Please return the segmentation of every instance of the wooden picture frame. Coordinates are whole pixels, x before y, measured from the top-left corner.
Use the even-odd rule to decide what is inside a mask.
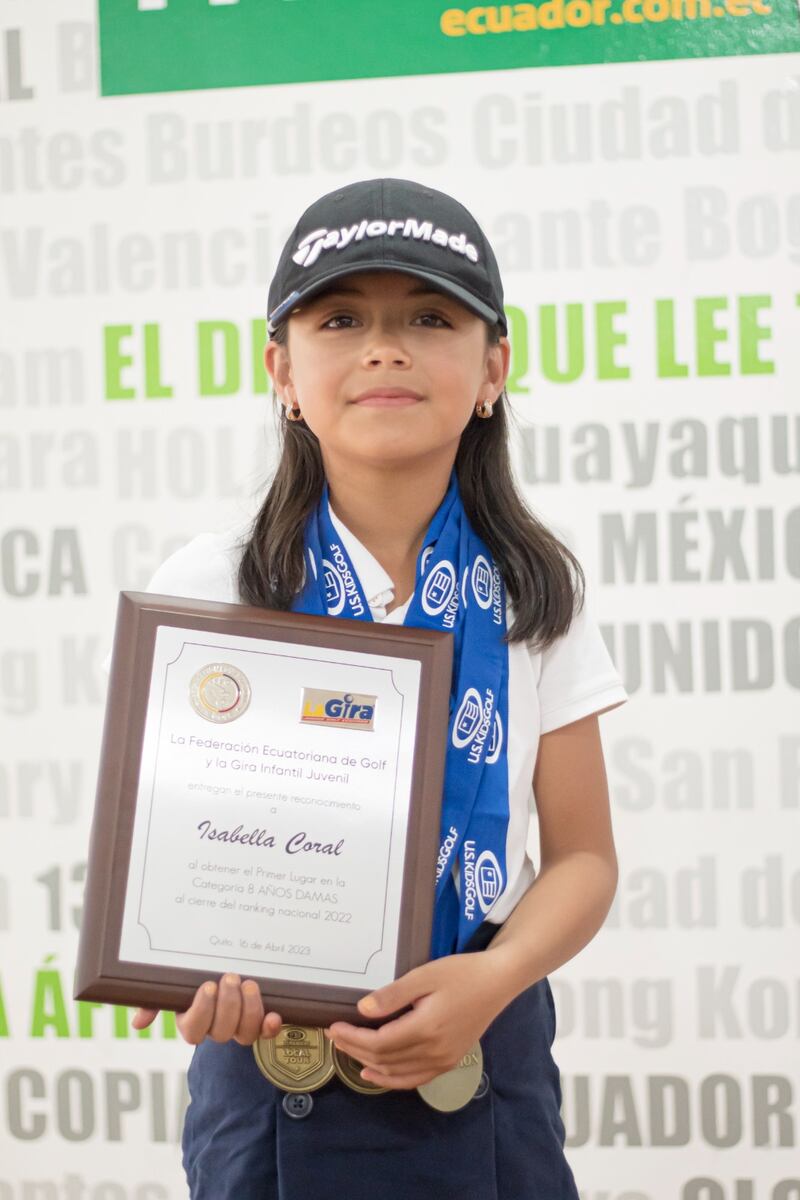
[[[343,618],[274,611],[253,606],[122,590],[119,598],[101,747],[74,990],[75,999],[185,1011],[200,984],[232,969],[209,958],[209,969],[137,962],[119,958],[139,789],[141,765],[157,633],[160,627],[251,640],[254,648],[262,641],[363,655],[415,660],[420,664],[416,727],[411,772],[394,978],[429,960],[453,655],[452,633]],[[258,981],[266,1010],[277,1010],[286,1022],[319,1025],[341,1019],[368,1026],[381,1023],[363,1018],[355,1006],[359,998],[373,989],[274,978],[256,971],[241,974]]]

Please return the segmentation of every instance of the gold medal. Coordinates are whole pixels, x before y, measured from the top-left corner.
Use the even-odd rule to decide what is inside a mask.
[[[332,1052],[334,1068],[337,1075],[348,1087],[363,1094],[379,1094],[387,1092],[389,1089],[361,1078],[360,1074],[363,1064],[337,1047],[333,1044]]]
[[[423,1100],[433,1108],[443,1112],[455,1111],[463,1107],[472,1099],[479,1085],[483,1068],[483,1056],[479,1040],[463,1057],[454,1068],[417,1087],[417,1091]]]
[[[275,1085],[285,1091],[294,1093],[309,1092],[319,1089],[331,1079],[334,1073],[334,1066],[330,1043],[325,1037],[322,1028],[288,1024],[284,1024],[275,1038],[259,1038],[253,1044],[253,1050],[256,1061],[263,1074]]]

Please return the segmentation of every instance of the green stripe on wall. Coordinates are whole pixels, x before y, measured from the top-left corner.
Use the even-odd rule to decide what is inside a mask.
[[[187,0],[98,0],[102,96],[267,84],[602,63],[780,53],[800,50],[800,11],[797,0],[546,0],[542,2],[454,7],[431,0],[399,0],[381,4],[370,0]]]

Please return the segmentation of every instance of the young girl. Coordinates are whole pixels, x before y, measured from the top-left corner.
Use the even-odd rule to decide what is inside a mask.
[[[559,1071],[551,1055],[556,1016],[547,974],[578,953],[601,927],[615,893],[617,868],[597,716],[628,698],[584,600],[584,574],[571,552],[529,512],[515,489],[509,458],[505,384],[511,356],[495,254],[465,206],[444,193],[401,179],[374,179],[323,196],[302,214],[282,253],[271,287],[265,363],[283,410],[279,465],[262,505],[241,541],[232,532],[200,535],[164,562],[148,585],[155,592],[453,630],[454,660],[438,878],[430,961],[362,999],[362,1014],[390,1018],[376,1030],[336,1021],[324,1033],[337,1049],[363,1064],[361,1092],[335,1077],[311,1094],[285,1092],[262,1074],[251,1047],[281,1031],[280,1013],[264,1013],[257,984],[233,974],[205,983],[177,1022],[185,1041],[195,1044],[183,1141],[184,1166],[194,1200],[434,1200],[575,1200],[578,1191],[565,1154]],[[457,1111],[437,1111],[416,1089],[453,1068],[479,1040],[484,1070],[473,1098]],[[525,850],[532,811],[538,818],[542,862],[537,875]],[[137,1010],[134,1027],[149,1025],[156,1012]],[[355,585],[345,593],[336,572],[349,570]]]

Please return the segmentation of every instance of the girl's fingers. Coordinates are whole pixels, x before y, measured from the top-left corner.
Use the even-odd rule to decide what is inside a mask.
[[[377,1048],[366,1049],[341,1039],[334,1039],[338,1048],[358,1060],[366,1064],[368,1060],[374,1063],[379,1063],[383,1066],[399,1069],[412,1061],[430,1061],[430,1054],[418,1044],[395,1050],[384,1050]]]
[[[131,1023],[133,1028],[138,1030],[146,1028],[154,1021],[160,1010],[156,1009],[137,1008],[134,1013]]]
[[[428,1082],[437,1076],[424,1069],[397,1076],[384,1076],[378,1071],[368,1071],[365,1080],[381,1086],[398,1090],[410,1090],[415,1088],[419,1085]]]
[[[264,1016],[263,1004],[258,984],[253,980],[245,980],[241,986],[241,993],[242,999],[240,1020],[233,1038],[240,1044],[249,1046],[258,1038]]]
[[[381,1076],[381,1082],[391,1081],[396,1078],[400,1079],[412,1075],[420,1081],[418,1077],[426,1074],[430,1079],[444,1072],[445,1068],[440,1070],[431,1067],[430,1059],[409,1059],[400,1063],[389,1065],[377,1062],[369,1062],[358,1059],[369,1072]],[[386,1086],[394,1086],[394,1083],[385,1083]]]
[[[239,975],[222,976],[219,984],[209,980],[197,989],[192,1004],[185,1012],[176,1014],[176,1024],[183,1039],[190,1044],[199,1044],[207,1036],[218,1042],[234,1039],[241,1045],[251,1045],[258,1037],[273,1038],[282,1028],[282,1017],[273,1010],[265,1014],[258,984],[252,979],[240,984]],[[160,1010],[137,1008],[132,1019],[132,1028],[141,1029],[151,1024]]]
[[[264,1016],[261,1027],[260,1036],[266,1038],[270,1038],[275,1037],[282,1027],[282,1019],[280,1015],[274,1012],[269,1012]]]
[[[420,1036],[410,1037],[401,1044],[396,1044],[396,1040],[376,1036],[376,1031],[364,1029],[347,1029],[340,1033],[332,1033],[332,1039],[337,1047],[360,1061],[366,1062],[368,1060],[386,1065],[398,1066],[412,1058],[425,1058],[437,1049],[436,1041],[428,1041]]]
[[[333,1040],[353,1056],[360,1058],[359,1048],[366,1054],[370,1052],[396,1058],[409,1054],[416,1047],[430,1038],[429,1017],[424,1009],[418,1007],[388,1022],[376,1030],[355,1026],[345,1022],[333,1022],[329,1028]]]
[[[434,1046],[428,1049],[421,1045],[411,1046],[403,1050],[385,1051],[374,1045],[368,1049],[362,1049],[344,1038],[332,1039],[338,1049],[351,1056],[369,1070],[379,1072],[384,1078],[401,1077],[412,1074],[420,1075],[426,1072],[429,1079],[450,1069],[446,1064],[437,1065],[438,1048]]]
[[[224,1042],[231,1040],[236,1032],[241,1017],[242,1003],[242,996],[240,984],[240,977],[236,974],[226,974],[221,978],[217,995],[216,1009],[208,1035],[213,1041]]]
[[[217,990],[217,983],[208,980],[197,989],[192,1005],[184,1012],[177,1015],[176,1020],[177,1027],[185,1041],[191,1044],[200,1044],[208,1033],[214,1018]]]

